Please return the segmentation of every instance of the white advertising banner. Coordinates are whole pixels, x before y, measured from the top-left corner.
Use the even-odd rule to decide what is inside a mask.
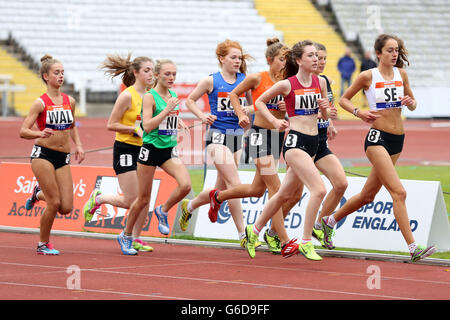
[[[394,216],[392,198],[383,186],[372,203],[366,205],[340,221],[335,229],[334,245],[339,247],[407,252],[408,248],[399,229]],[[427,245],[433,244],[441,251],[450,251],[450,228],[440,183],[436,181],[401,180],[407,192],[407,198],[406,203],[411,227],[417,243]],[[199,208],[198,217],[193,236],[221,239],[231,239],[238,240],[238,233],[225,200],[219,211],[217,223],[211,223],[208,217],[209,204]],[[290,238],[301,238],[302,236],[306,206],[309,199],[309,192],[305,186],[301,199],[291,210],[285,220],[285,227]],[[241,201],[245,225],[254,223],[269,199],[267,191],[262,198],[242,198]],[[353,177],[347,177],[349,185],[338,207],[342,206],[350,197],[360,192],[367,178]],[[217,170],[208,170],[205,179],[204,188],[214,188],[217,174]],[[251,171],[239,171],[241,183],[251,184],[255,173]],[[333,188],[326,177],[322,176],[328,192]],[[284,174],[280,173],[280,180],[284,179]],[[267,226],[271,225],[269,220]]]

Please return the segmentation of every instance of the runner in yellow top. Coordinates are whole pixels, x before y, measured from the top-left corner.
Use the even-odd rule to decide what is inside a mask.
[[[131,61],[131,54],[126,58],[115,56],[108,56],[102,67],[113,77],[121,75],[124,85],[128,87],[119,96],[116,101],[107,124],[108,130],[115,131],[116,135],[113,152],[113,167],[117,176],[123,195],[112,195],[102,194],[99,189],[94,189],[88,201],[83,208],[85,220],[90,221],[98,208],[103,204],[109,204],[113,206],[128,209],[136,198],[138,193],[138,182],[136,170],[137,166],[137,160],[142,142],[141,116],[142,98],[145,93],[152,85],[154,80],[153,73],[154,64],[151,58],[145,57],[138,57]],[[133,232],[133,246],[136,250],[149,251],[153,250],[148,244],[139,239],[139,237],[148,215],[148,204],[140,213]]]

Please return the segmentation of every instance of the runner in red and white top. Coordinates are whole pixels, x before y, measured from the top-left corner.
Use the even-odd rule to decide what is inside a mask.
[[[246,227],[249,255],[254,256],[254,242],[260,230],[285,202],[294,197],[299,185],[305,184],[310,192],[310,197],[306,211],[302,241],[299,245],[294,238],[282,247],[282,255],[286,257],[299,253],[312,260],[318,260],[322,259],[315,251],[311,241],[312,230],[319,207],[326,193],[326,188],[313,161],[318,147],[318,129],[317,122],[319,109],[324,119],[329,119],[329,104],[327,98],[327,88],[325,79],[317,77],[314,73],[318,63],[317,51],[312,41],[306,40],[297,43],[286,54],[286,65],[284,71],[284,80],[279,81],[259,97],[255,103],[257,108],[273,125],[277,129],[281,130],[289,128],[290,130],[285,139],[283,149],[283,154],[286,162],[289,167],[278,192],[271,198],[254,224]],[[280,94],[284,96],[289,121],[275,118],[265,106],[271,99]]]
[[[70,164],[71,139],[75,144],[75,158],[80,164],[85,156],[75,123],[75,100],[60,91],[64,81],[64,69],[62,63],[46,54],[41,60],[42,64],[40,71],[41,77],[46,84],[48,90],[33,103],[27,116],[24,121],[20,130],[20,137],[26,139],[36,139],[31,154],[31,168],[37,180],[38,184],[33,191],[31,198],[27,200],[26,207],[29,211],[36,201],[42,200],[46,201],[45,214],[42,214],[40,222],[40,239],[37,249],[37,254],[55,255],[60,253],[49,242],[51,228],[57,213],[64,215],[69,214],[73,209],[73,185]],[[40,131],[31,129],[36,122]]]

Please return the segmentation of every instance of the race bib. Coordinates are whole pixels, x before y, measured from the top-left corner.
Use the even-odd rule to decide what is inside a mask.
[[[381,109],[400,108],[402,107],[400,98],[404,96],[404,89],[402,81],[386,81],[384,82],[377,82],[375,85],[376,109]]]
[[[73,116],[72,111],[61,106],[54,106],[50,107],[47,107],[46,118],[46,127],[56,130],[64,130],[69,128],[72,124],[74,120]]]
[[[278,105],[279,102],[284,100],[283,96],[282,95],[278,95],[270,100],[266,105],[269,110],[280,110],[279,106]]]
[[[158,134],[161,135],[177,135],[177,131],[178,121],[179,110],[175,110],[177,111],[171,111],[168,115],[160,124],[158,128]]]
[[[318,113],[318,101],[321,97],[320,88],[311,88],[309,89],[300,89],[294,90],[295,96],[295,107],[294,111],[295,115],[310,115]]]
[[[217,107],[217,115],[223,117],[235,116],[234,109],[231,103],[229,96],[229,92],[218,92]],[[245,106],[247,101],[245,97],[245,94],[243,94],[239,97],[239,101],[241,106]]]

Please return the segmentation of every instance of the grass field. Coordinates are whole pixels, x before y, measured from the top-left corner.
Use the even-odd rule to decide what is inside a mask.
[[[446,205],[447,213],[450,207],[450,167],[446,166],[397,166],[396,169],[400,178],[402,179],[417,180],[440,181],[444,194],[444,198]],[[203,184],[204,174],[203,170],[190,170],[191,179],[194,193],[197,194],[203,189]],[[347,176],[361,175],[366,176],[370,173],[371,167],[344,167],[345,171],[347,172]],[[450,259],[450,252],[445,252],[441,253],[437,253],[432,256],[433,258]],[[370,252],[376,252],[380,253],[380,251],[340,248],[336,249]],[[406,254],[401,252],[385,252],[392,254]],[[286,172],[282,167],[279,172]],[[191,239],[197,239],[192,237],[187,237]],[[204,241],[209,239],[200,239]]]

